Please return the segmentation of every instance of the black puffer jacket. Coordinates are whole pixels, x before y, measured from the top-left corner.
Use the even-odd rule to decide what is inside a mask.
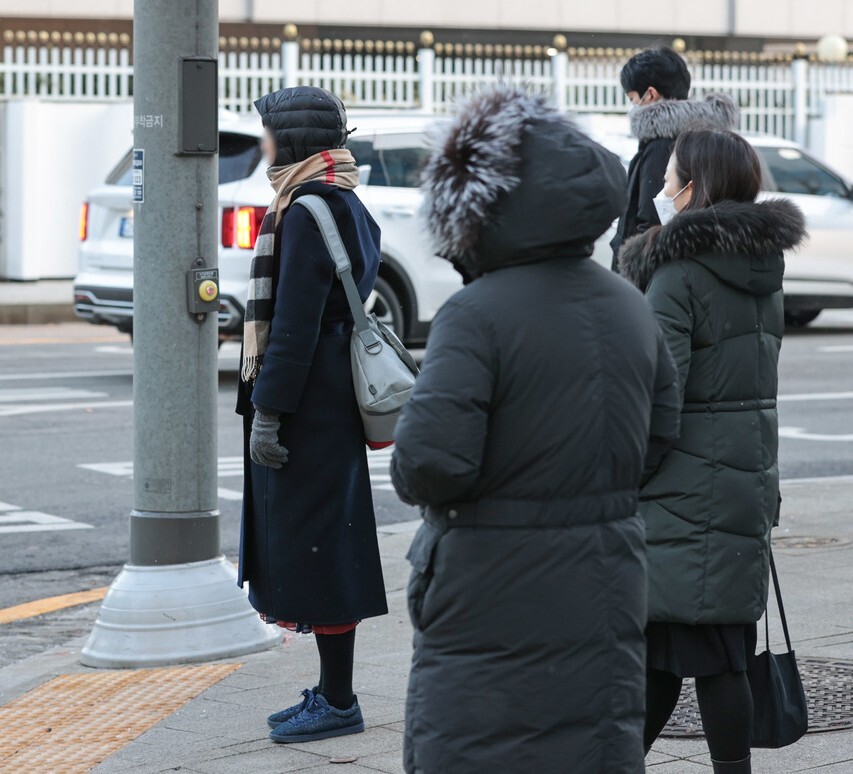
[[[444,306],[433,323],[422,375],[399,423],[391,476],[403,500],[425,506],[425,521],[411,547],[410,609],[416,633],[407,709],[405,767],[410,774],[532,773],[543,774],[638,774],[643,771],[645,577],[643,526],[636,512],[638,489],[651,434],[664,446],[677,435],[676,379],[662,336],[642,296],[626,282],[586,258],[618,211],[624,194],[624,173],[618,160],[538,100],[501,89],[464,106],[426,172],[425,193],[429,223],[441,253],[455,258],[476,279]]]
[[[735,624],[756,622],[763,613],[767,592],[770,530],[778,509],[779,476],[778,472],[777,367],[784,326],[782,284],[784,269],[783,251],[798,245],[804,237],[804,216],[794,204],[783,200],[758,203],[723,202],[713,207],[683,213],[667,225],[626,242],[620,258],[622,273],[644,290],[663,329],[680,374],[683,425],[680,438],[642,489],[640,508],[647,524],[650,620],[691,624]]]
[[[340,99],[326,90],[316,87],[300,86],[281,90],[264,96],[254,103],[262,118],[263,125],[275,134],[278,151],[274,166],[282,166],[302,161],[321,151],[343,147],[347,137],[347,118],[344,106]]]

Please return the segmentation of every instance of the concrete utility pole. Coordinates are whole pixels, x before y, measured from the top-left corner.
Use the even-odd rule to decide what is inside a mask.
[[[134,475],[134,506],[130,520],[130,560],[110,588],[82,655],[83,664],[99,667],[137,667],[227,657],[264,649],[279,640],[275,629],[261,622],[236,584],[235,568],[221,556],[217,486],[217,341],[218,141],[217,108],[218,0],[136,0],[134,10]]]

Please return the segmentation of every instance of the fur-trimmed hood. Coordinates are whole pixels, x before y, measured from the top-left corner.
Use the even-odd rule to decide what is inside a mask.
[[[626,175],[617,157],[587,137],[544,99],[516,87],[503,85],[483,91],[462,103],[456,117],[438,138],[423,174],[424,214],[438,254],[453,261],[473,277],[507,266],[556,258],[590,255],[595,240],[604,233],[625,205]]]
[[[766,295],[781,289],[784,270],[783,252],[801,244],[806,237],[805,219],[801,209],[785,199],[745,203],[726,201],[707,208],[681,213],[665,226],[654,228],[625,242],[619,256],[619,272],[644,292],[655,271],[665,264],[678,260],[696,260],[726,283],[755,295]]]
[[[634,108],[630,115],[631,132],[642,142],[660,138],[674,139],[684,131],[699,130],[735,130],[738,123],[738,109],[729,96],[722,94],[710,94],[703,100],[663,100]]]

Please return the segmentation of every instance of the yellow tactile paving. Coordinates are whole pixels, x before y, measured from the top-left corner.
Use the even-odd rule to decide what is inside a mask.
[[[93,589],[45,598],[2,609],[0,609],[0,624],[4,624],[33,617],[47,613],[96,601],[102,600],[108,591],[108,587],[101,587]]]
[[[0,708],[0,773],[76,774],[86,772],[205,690],[239,668],[239,663],[136,670],[113,670],[60,675]]]

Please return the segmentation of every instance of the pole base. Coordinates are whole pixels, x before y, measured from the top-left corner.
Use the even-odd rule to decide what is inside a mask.
[[[81,663],[86,666],[104,668],[128,668],[151,667],[235,657],[267,649],[279,643],[282,637],[282,629],[263,623],[248,602],[246,592],[237,587],[235,567],[222,556],[194,563],[159,566],[126,565],[111,585],[81,656]]]

